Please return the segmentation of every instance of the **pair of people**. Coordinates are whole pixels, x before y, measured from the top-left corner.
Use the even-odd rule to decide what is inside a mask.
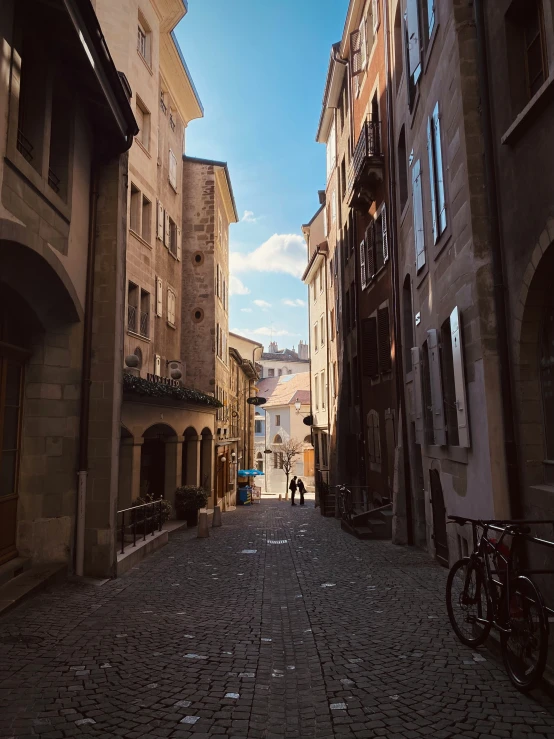
[[[306,491],[305,485],[301,479],[294,476],[289,484],[289,488],[291,492],[291,505],[294,506],[296,505],[295,500],[295,495],[297,488],[300,494],[300,505],[304,505],[304,495]]]

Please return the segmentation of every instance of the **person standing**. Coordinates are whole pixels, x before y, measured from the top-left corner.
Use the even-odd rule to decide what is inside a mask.
[[[305,504],[304,497],[306,490],[305,486],[302,480],[299,478],[297,481],[297,485],[300,495],[300,505],[304,505]]]
[[[295,497],[296,489],[297,489],[296,476],[294,476],[290,482],[289,487],[290,492],[291,490],[291,505],[294,506],[296,505],[294,501]]]

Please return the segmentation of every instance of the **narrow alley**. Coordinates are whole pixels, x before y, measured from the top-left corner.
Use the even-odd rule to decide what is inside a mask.
[[[192,737],[277,738],[386,737],[390,739],[481,737],[554,737],[554,703],[537,691],[529,698],[518,693],[509,682],[500,663],[484,648],[475,653],[459,644],[450,629],[444,605],[446,572],[425,553],[379,541],[361,542],[341,532],[338,521],[321,517],[312,506],[291,508],[287,503],[266,499],[259,505],[225,514],[223,527],[206,539],[193,538],[192,531],[175,533],[168,545],[122,577],[99,586],[74,581],[54,588],[4,616],[0,623],[0,737],[58,739],[86,734],[101,737]]]

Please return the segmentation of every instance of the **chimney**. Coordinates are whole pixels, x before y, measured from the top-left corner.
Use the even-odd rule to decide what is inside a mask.
[[[278,346],[277,342],[273,341],[269,343],[269,353],[277,353],[278,351]]]
[[[298,346],[298,353],[299,359],[304,360],[309,360],[309,347],[307,343],[305,343],[301,340]]]

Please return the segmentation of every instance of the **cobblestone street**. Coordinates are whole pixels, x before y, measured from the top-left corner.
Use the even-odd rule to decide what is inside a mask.
[[[123,577],[99,587],[73,582],[51,589],[0,620],[0,736],[54,739],[85,734],[102,737],[233,737],[238,738],[385,737],[392,739],[475,737],[554,737],[553,704],[545,695],[522,696],[511,686],[499,662],[485,649],[475,653],[459,644],[449,628],[444,603],[445,572],[424,553],[383,542],[361,542],[342,533],[336,521],[322,518],[312,507],[303,508],[266,500],[262,504],[224,515],[224,526],[205,541],[177,532],[166,546]]]

